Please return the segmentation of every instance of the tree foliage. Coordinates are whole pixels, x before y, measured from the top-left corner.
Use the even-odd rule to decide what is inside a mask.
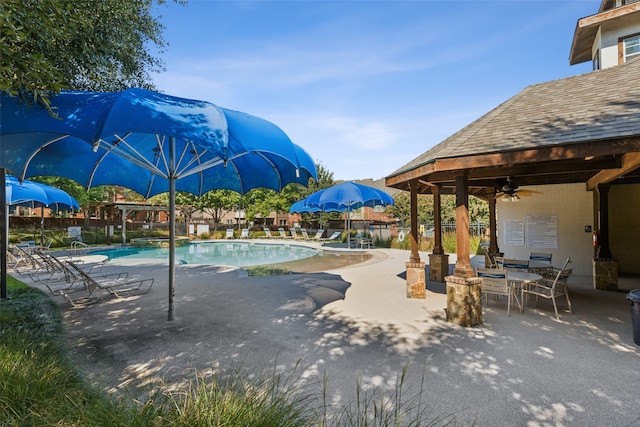
[[[48,105],[48,96],[63,89],[107,91],[114,91],[132,87],[152,88],[150,74],[164,69],[163,61],[149,53],[154,44],[158,53],[163,51],[165,42],[162,36],[163,27],[152,11],[153,4],[162,4],[165,0],[1,0],[0,5],[0,75],[0,91],[21,96],[27,101]]]
[[[394,197],[394,205],[387,208],[391,214],[392,214],[405,224],[410,224],[410,194],[407,192],[398,192]],[[489,217],[489,212],[488,203],[471,195],[469,198],[469,211],[470,219],[471,223],[480,222],[488,223]],[[430,224],[434,222],[433,196],[420,194],[417,196],[418,204],[418,222],[422,224]],[[451,195],[443,195],[441,198],[441,221],[447,223],[453,223],[456,219],[456,209],[455,196]]]

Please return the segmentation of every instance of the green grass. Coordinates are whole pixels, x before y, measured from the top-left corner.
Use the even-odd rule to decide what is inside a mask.
[[[120,397],[114,397],[103,392],[95,385],[88,383],[75,368],[65,345],[62,319],[58,308],[48,296],[8,276],[8,300],[0,300],[0,425],[15,426],[233,426],[259,427],[400,426],[462,425],[454,415],[441,416],[431,415],[423,400],[424,383],[417,395],[405,397],[403,388],[406,368],[402,372],[398,388],[390,394],[372,390],[365,391],[357,384],[357,400],[338,408],[332,408],[326,398],[326,379],[316,394],[309,388],[315,384],[303,386],[297,368],[284,373],[270,372],[255,374],[252,370],[240,368],[207,376],[196,373],[188,386],[178,391],[166,389],[150,391],[143,402],[126,397],[126,392]]]

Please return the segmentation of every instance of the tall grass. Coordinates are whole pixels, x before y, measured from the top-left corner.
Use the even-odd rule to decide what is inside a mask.
[[[143,402],[132,398],[111,396],[85,381],[75,369],[64,343],[62,320],[56,305],[44,293],[29,287],[9,276],[9,299],[0,301],[0,425],[15,426],[236,426],[256,427],[403,426],[461,425],[454,416],[434,416],[424,403],[424,379],[417,394],[406,397],[404,387],[407,370],[403,368],[395,392],[366,390],[358,382],[356,402],[335,409],[327,403],[327,388],[326,377],[317,394],[310,387],[317,384],[302,385],[297,368],[282,374],[274,370],[261,374],[240,368],[211,376],[197,373],[188,385],[178,390],[165,389],[150,391]]]

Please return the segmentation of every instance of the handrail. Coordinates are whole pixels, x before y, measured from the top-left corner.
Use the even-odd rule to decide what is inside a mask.
[[[90,248],[91,247],[87,244],[83,242],[78,241],[75,241],[71,242],[71,253],[72,255],[76,255],[79,250],[86,250]]]

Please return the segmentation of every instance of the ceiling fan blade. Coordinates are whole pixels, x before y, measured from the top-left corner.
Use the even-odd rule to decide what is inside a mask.
[[[525,189],[523,189],[517,191],[517,194],[522,197],[530,197],[534,195],[535,194],[543,194],[543,193],[538,191]]]
[[[502,197],[505,193],[501,192],[497,193],[496,192],[496,196],[495,194],[494,199],[498,199]]]

